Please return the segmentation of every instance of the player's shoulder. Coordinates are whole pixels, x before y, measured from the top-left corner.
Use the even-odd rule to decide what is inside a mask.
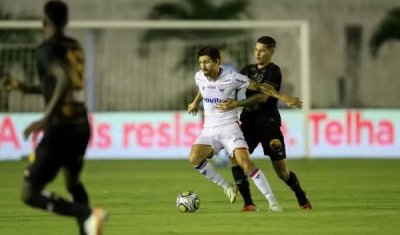
[[[246,74],[252,71],[255,71],[256,67],[256,64],[249,64],[245,65],[241,70],[240,73],[242,74]]]
[[[233,83],[236,81],[234,80],[243,76],[243,75],[235,71],[231,70],[223,70],[221,76],[221,82],[226,84]]]
[[[72,37],[66,36],[64,36],[63,41],[62,43],[67,47],[69,48],[82,50],[82,47],[79,41],[76,39]]]
[[[268,65],[267,69],[271,71],[275,71],[273,72],[277,71],[275,72],[280,72],[281,70],[280,66],[279,66],[276,64],[272,62]]]
[[[243,67],[243,70],[251,70],[253,67],[255,69],[257,66],[257,64],[253,63],[252,64],[248,64]]]
[[[195,77],[195,81],[198,82],[205,82],[207,79],[204,74],[202,70],[198,70],[200,71],[196,72]]]
[[[57,50],[62,49],[78,49],[82,50],[82,47],[78,40],[77,40],[74,38],[67,36],[56,36],[42,42],[39,46],[39,48],[48,49],[53,49]]]

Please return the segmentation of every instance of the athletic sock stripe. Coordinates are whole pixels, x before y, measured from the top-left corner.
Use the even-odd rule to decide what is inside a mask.
[[[248,175],[251,177],[255,176],[259,171],[259,169],[258,168],[254,168]]]
[[[199,165],[195,166],[195,169],[200,170],[207,164],[207,160],[203,160]]]

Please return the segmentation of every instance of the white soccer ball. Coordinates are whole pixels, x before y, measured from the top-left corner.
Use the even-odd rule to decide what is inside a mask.
[[[179,211],[183,213],[195,212],[196,211],[200,208],[200,198],[197,194],[192,191],[185,191],[181,193],[180,193],[177,198],[176,205]]]

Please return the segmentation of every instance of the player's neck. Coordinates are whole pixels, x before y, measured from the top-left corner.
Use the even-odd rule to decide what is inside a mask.
[[[64,35],[64,30],[62,29],[52,29],[52,30],[48,32],[45,36],[45,38],[49,39],[50,38],[54,37],[55,36],[60,36]]]
[[[220,66],[214,73],[210,74],[209,79],[211,80],[215,80],[219,75],[221,71],[221,70]]]
[[[257,68],[259,69],[263,68],[267,66],[271,63],[270,59],[269,61],[265,61],[267,62],[261,64],[257,64]]]

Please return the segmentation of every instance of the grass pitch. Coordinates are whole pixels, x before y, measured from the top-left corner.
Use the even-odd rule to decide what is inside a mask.
[[[91,198],[91,204],[105,208],[110,212],[110,218],[105,227],[105,235],[139,234],[144,235],[167,234],[216,234],[220,235],[261,234],[329,235],[338,234],[342,235],[399,234],[400,214],[400,160],[345,160],[291,160],[288,165],[297,174],[313,205],[313,209],[309,211],[299,210],[294,194],[275,175],[268,160],[255,161],[266,175],[278,200],[286,211],[282,213],[273,213],[268,211],[268,203],[252,183],[252,193],[260,212],[242,212],[242,200],[240,196],[235,204],[230,204],[220,188],[196,172],[187,161],[87,161],[83,179]],[[20,200],[20,186],[25,162],[0,162],[0,235],[71,235],[78,234],[74,220],[57,216],[24,206]],[[195,213],[185,214],[179,213],[175,206],[176,196],[183,190],[193,190],[201,197],[201,209]],[[48,188],[68,197],[63,185],[62,173],[58,178]],[[226,179],[233,183],[230,169],[218,169]]]

